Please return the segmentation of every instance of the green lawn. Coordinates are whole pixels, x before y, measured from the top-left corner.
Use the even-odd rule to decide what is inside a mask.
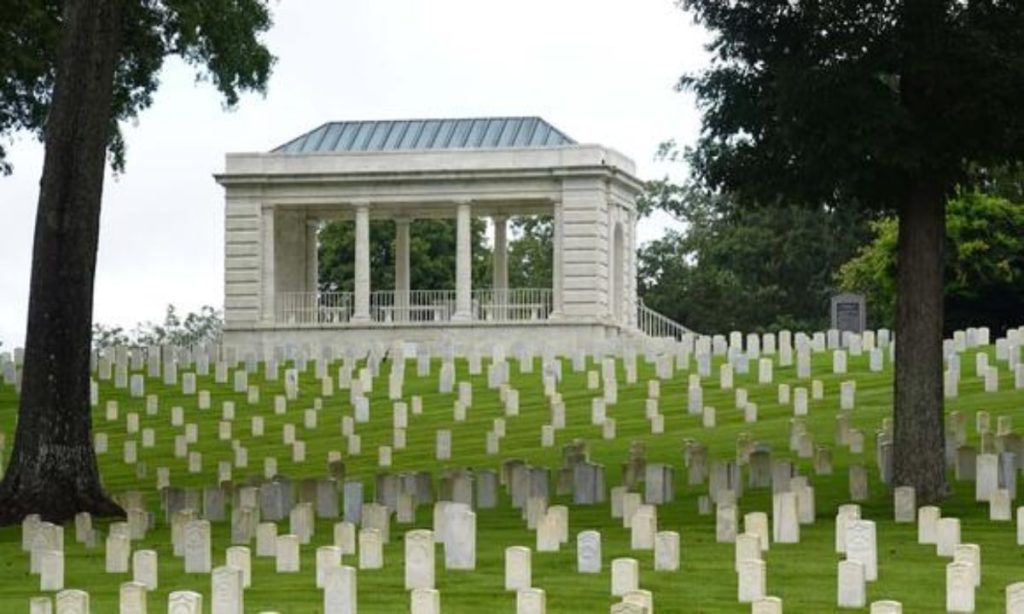
[[[775,368],[775,383],[758,386],[755,360],[748,375],[735,375],[735,387],[744,387],[759,406],[759,422],[745,425],[742,412],[734,409],[734,392],[719,390],[717,358],[712,377],[704,379],[704,404],[717,408],[717,428],[702,428],[700,416],[686,415],[687,372],[662,383],[660,408],[665,417],[665,434],[652,436],[643,413],[648,381],[656,375],[640,356],[638,384],[628,386],[620,363],[619,402],[607,409],[617,422],[617,440],[602,441],[600,427],[590,425],[590,399],[585,372],[573,372],[570,360],[563,360],[564,381],[558,386],[566,403],[567,428],[557,433],[556,448],[540,448],[541,427],[551,416],[541,382],[539,358],[533,374],[520,374],[518,363],[511,358],[511,384],[520,391],[520,416],[507,418],[507,433],[497,457],[485,455],[485,433],[503,412],[497,390],[488,390],[486,375],[469,377],[465,360],[457,362],[457,381],[473,380],[474,398],[466,423],[452,422],[454,395],[436,392],[440,363],[435,360],[430,378],[417,378],[415,361],[407,362],[404,394],[423,396],[424,414],[409,417],[406,450],[394,451],[393,472],[463,466],[497,468],[502,459],[516,457],[553,468],[560,465],[561,445],[577,437],[588,440],[592,459],[605,464],[607,488],[620,483],[619,469],[633,440],[645,440],[648,460],[676,466],[676,502],[658,509],[659,529],[680,531],[682,567],[678,572],[654,572],[652,552],[630,552],[628,531],[610,516],[610,504],[583,508],[554,496],[550,504],[570,504],[570,544],[557,554],[533,553],[533,585],[546,590],[548,612],[607,612],[610,605],[610,560],[631,555],[640,561],[640,586],[654,592],[656,612],[747,612],[750,606],[737,604],[732,544],[715,544],[714,516],[699,516],[697,499],[708,487],[686,486],[681,449],[686,437],[705,443],[713,460],[734,457],[739,433],[773,445],[773,458],[791,457],[816,490],[817,522],[802,527],[800,544],[774,545],[766,554],[768,593],[783,598],[786,613],[834,611],[838,555],[833,552],[834,513],[839,504],[848,502],[847,467],[857,461],[869,467],[871,499],[862,504],[862,516],[878,523],[879,579],[868,586],[868,600],[901,600],[907,613],[944,611],[946,562],[929,546],[916,545],[916,525],[893,524],[891,497],[875,466],[874,433],[891,413],[891,367],[879,375],[868,372],[868,356],[850,357],[848,375],[831,375],[831,353],[814,354],[814,378],[824,381],[825,400],[811,402],[807,425],[816,442],[832,446],[835,472],[830,476],[815,476],[810,462],[788,452],[788,426],[793,408],[777,404],[778,383],[798,385],[794,368]],[[156,466],[170,466],[174,486],[196,487],[216,481],[217,461],[233,459],[230,443],[217,440],[221,401],[234,400],[237,405],[234,433],[249,449],[249,469],[234,469],[235,481],[262,473],[263,456],[277,456],[280,472],[294,478],[324,475],[328,450],[347,450],[340,429],[341,416],[353,414],[346,390],[325,399],[316,431],[302,428],[302,412],[321,391],[311,363],[301,379],[301,395],[284,417],[273,414],[273,395],[283,393],[283,376],[276,382],[262,382],[263,367],[249,382],[261,386],[261,403],[250,405],[228,385],[215,385],[212,376],[199,378],[198,388],[212,391],[212,410],[198,411],[196,398],[147,377],[146,392],[160,395],[159,415],[145,415],[145,401],[101,381],[101,402],[94,412],[94,429],[110,434],[110,451],[99,460],[109,490],[146,489],[149,509],[159,509],[155,484]],[[515,594],[504,592],[504,548],[515,545],[535,547],[535,539],[503,493],[498,510],[477,510],[477,569],[473,572],[445,572],[442,552],[438,550],[437,584],[444,612],[515,612]],[[973,483],[953,483],[955,492],[942,506],[943,515],[962,519],[962,541],[981,545],[984,578],[975,596],[979,612],[1003,612],[1005,585],[1024,579],[1024,548],[1016,545],[1015,522],[989,522],[987,504],[974,503]],[[246,612],[312,613],[321,610],[321,593],[314,586],[315,546],[332,543],[331,522],[319,521],[312,545],[302,548],[302,573],[276,575],[273,560],[253,556],[253,585],[245,594]],[[360,612],[407,612],[409,598],[403,588],[403,531],[431,527],[431,508],[420,507],[415,526],[392,523],[392,542],[385,546],[385,570],[357,572]],[[1001,362],[1000,393],[985,393],[974,373],[973,350],[964,356],[959,397],[947,402],[947,410],[967,413],[969,437],[977,445],[973,414],[983,409],[996,416],[1012,415],[1019,429],[1024,425],[1024,391],[1013,389],[1013,377]],[[117,586],[131,574],[105,574],[103,548],[88,550],[75,542],[73,525],[66,528],[65,587],[89,590],[93,612],[117,612]],[[363,478],[368,500],[372,496],[378,445],[391,445],[391,414],[385,365],[371,395],[371,422],[357,425],[364,454],[346,458],[348,476]],[[0,528],[0,612],[27,612],[29,598],[38,594],[38,577],[28,574],[28,555],[20,550],[20,527]],[[168,591],[195,589],[209,599],[209,576],[183,573],[183,561],[171,555],[169,529],[162,524],[133,549],[154,548],[160,555],[159,589],[149,595],[150,612],[164,612]],[[851,425],[865,432],[865,453],[857,456],[833,445],[840,381],[857,379],[857,404]],[[148,464],[148,476],[138,481],[133,468],[121,462],[125,414],[139,412],[142,426],[157,429],[157,448],[139,450],[139,460]],[[173,434],[183,431],[170,425],[171,406],[184,405],[187,421],[200,423],[200,443],[189,448],[203,452],[203,474],[189,475],[185,459],[173,459]],[[602,533],[603,572],[597,576],[576,574],[575,534],[587,528]],[[11,448],[17,402],[13,388],[0,385],[0,426]],[[292,466],[290,448],[280,443],[284,423],[295,423],[299,438],[307,442],[307,463]],[[740,513],[771,510],[770,491],[747,489],[739,503]],[[435,429],[453,430],[453,461],[444,464],[434,460]],[[222,564],[230,535],[230,523],[214,525],[214,565]],[[264,415],[267,433],[260,439],[249,439],[249,416]],[[120,402],[119,421],[106,422],[104,404],[112,398]],[[356,557],[348,556],[344,564],[356,565]]]

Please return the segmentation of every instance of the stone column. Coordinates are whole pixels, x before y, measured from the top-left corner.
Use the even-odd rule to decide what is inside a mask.
[[[508,266],[507,243],[507,216],[503,215],[493,215],[492,219],[494,226],[493,276],[493,290],[504,290],[508,289]]]
[[[552,276],[552,312],[549,318],[554,319],[562,318],[563,313],[563,290],[564,286],[563,271],[563,253],[564,219],[563,207],[561,202],[554,202],[553,207],[553,249]]]
[[[507,308],[509,300],[508,285],[507,225],[507,215],[493,215],[492,219],[495,227],[494,233],[493,268],[493,276],[492,280],[493,290],[492,300],[497,308],[492,308],[485,317],[501,320],[505,319],[509,313]]]
[[[605,308],[603,317],[610,321],[618,323],[619,314],[616,305],[616,290],[621,280],[621,264],[621,243],[616,242],[616,218],[613,205],[610,199],[605,199],[607,240],[606,247],[607,260],[606,264],[607,276],[605,285],[604,300]]]
[[[472,294],[471,247],[471,206],[469,202],[459,202],[457,206],[456,300],[456,308],[452,318],[456,321],[469,321],[472,317]]]
[[[306,247],[306,292],[315,295],[318,293],[318,236],[319,220],[312,218],[307,218]],[[316,304],[315,298],[312,304]]]
[[[261,210],[262,234],[261,273],[262,309],[261,318],[264,323],[271,324],[276,320],[275,248],[275,209],[271,206],[263,206]]]
[[[407,218],[395,218],[396,233],[395,242],[395,297],[396,319],[404,320],[408,319],[408,313],[410,286],[410,226],[411,220]]]
[[[630,211],[628,215],[628,224],[626,227],[628,239],[626,242],[628,252],[627,257],[626,277],[628,282],[627,287],[627,324],[632,327],[636,327],[637,323],[638,298],[637,277],[637,255],[636,232],[636,215],[634,211]]]
[[[355,251],[355,270],[354,291],[355,297],[352,321],[357,322],[368,322],[370,318],[369,302],[370,296],[369,213],[369,203],[359,201],[355,206],[355,227],[356,232]]]

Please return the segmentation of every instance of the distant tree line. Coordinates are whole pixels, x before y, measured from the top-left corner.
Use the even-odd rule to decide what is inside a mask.
[[[640,201],[643,211],[664,210],[683,223],[683,228],[639,247],[639,292],[647,305],[702,333],[727,333],[731,331],[819,330],[830,326],[829,298],[837,292],[856,292],[867,296],[869,327],[895,327],[897,221],[895,216],[870,213],[862,207],[813,207],[776,203],[754,208],[738,206],[733,198],[663,181],[651,182]],[[1024,195],[1016,178],[1005,177],[982,188],[956,194],[946,206],[947,246],[945,252],[945,332],[972,326],[988,326],[998,333],[1024,322]]]
[[[181,316],[174,305],[168,305],[162,322],[147,321],[138,323],[133,329],[127,330],[119,326],[94,323],[92,337],[94,349],[104,349],[117,346],[175,345],[181,347],[190,347],[219,342],[223,326],[223,312],[207,305],[202,306],[198,312],[190,312]]]
[[[681,231],[669,230],[663,237],[640,246],[638,257],[638,289],[646,305],[697,331],[710,334],[736,331],[753,332],[784,329],[811,330],[827,328],[829,298],[837,289],[833,274],[870,239],[869,219],[857,209],[778,204],[761,208],[740,207],[729,195],[715,194],[691,186],[653,181],[641,199],[642,211],[663,210],[682,223]]]

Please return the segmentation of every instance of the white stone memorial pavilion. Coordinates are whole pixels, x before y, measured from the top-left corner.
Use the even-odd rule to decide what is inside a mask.
[[[417,342],[452,341],[457,345],[527,341],[569,343],[629,335],[681,336],[687,330],[640,305],[636,285],[636,198],[642,188],[632,160],[611,148],[578,143],[538,117],[328,122],[267,153],[228,153],[224,172],[215,177],[225,190],[225,344],[244,352],[261,352],[280,345],[366,345],[400,340]],[[551,288],[508,288],[507,222],[511,216],[548,215],[554,220],[553,279]],[[456,219],[455,289],[410,287],[410,226],[420,219]],[[318,284],[317,232],[324,221],[355,221],[354,292],[326,292]],[[371,288],[369,223],[376,219],[394,220],[394,288]],[[474,218],[488,218],[493,224],[493,283],[487,288],[471,287],[471,225]]]

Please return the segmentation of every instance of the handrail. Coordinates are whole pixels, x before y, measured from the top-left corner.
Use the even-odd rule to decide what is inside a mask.
[[[674,321],[660,313],[646,306],[642,299],[638,299],[638,311],[637,324],[639,329],[648,336],[655,337],[670,337],[680,341],[686,336],[693,336],[695,332]]]

